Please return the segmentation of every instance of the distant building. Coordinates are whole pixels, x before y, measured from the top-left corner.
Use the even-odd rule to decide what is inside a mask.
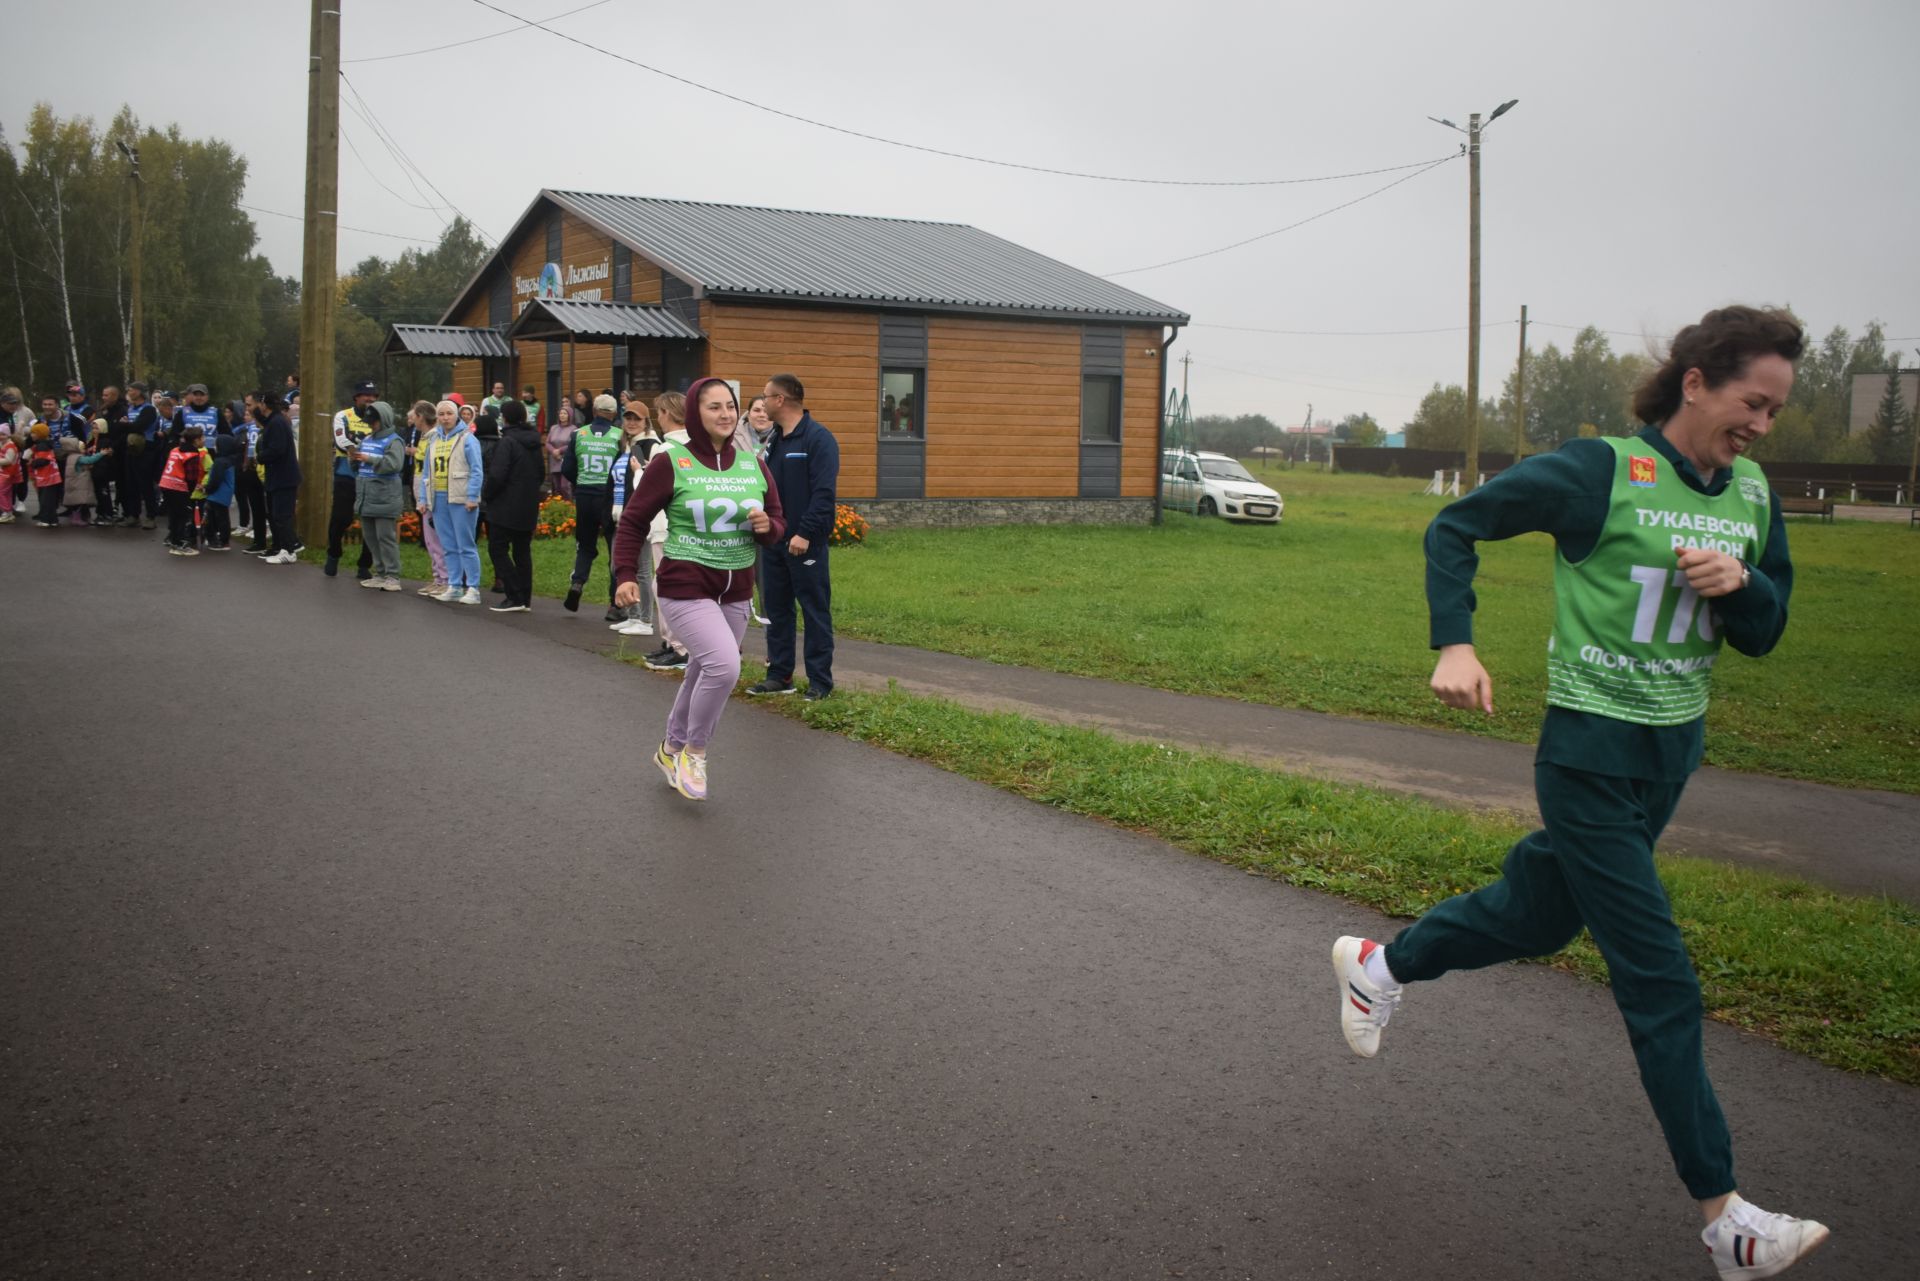
[[[809,405],[841,444],[840,495],[881,523],[1146,520],[1156,510],[1167,344],[1190,317],[1173,307],[970,226],[543,189],[435,326],[393,326],[386,354],[453,358],[452,386],[476,401],[494,381],[533,386],[549,412],[574,388],[632,388],[648,396],[707,375],[733,380],[750,396],[774,373],[791,372],[805,383]]]
[[[1855,374],[1851,380],[1848,436],[1859,434],[1869,429],[1886,389],[1889,372]],[[1899,374],[1903,402],[1909,415],[1913,413],[1920,397],[1920,370],[1903,370]]]

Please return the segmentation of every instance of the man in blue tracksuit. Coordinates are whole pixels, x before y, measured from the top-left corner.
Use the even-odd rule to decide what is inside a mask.
[[[805,410],[803,385],[793,374],[777,374],[764,385],[765,411],[778,427],[764,460],[778,490],[788,529],[781,545],[761,550],[761,585],[767,617],[767,678],[748,690],[755,695],[791,694],[795,661],[795,603],[805,623],[804,662],[809,684],[806,699],[824,699],[831,691],[833,642],[828,547],[835,516],[839,450],[834,436]]]

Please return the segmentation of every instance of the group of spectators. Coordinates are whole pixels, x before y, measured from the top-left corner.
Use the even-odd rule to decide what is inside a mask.
[[[750,618],[767,628],[768,675],[748,692],[764,697],[801,692],[792,679],[803,657],[808,699],[827,697],[833,686],[829,540],[835,517],[839,446],[807,411],[799,378],[779,373],[742,407],[731,383],[699,379],[685,393],[579,392],[549,419],[530,387],[516,400],[501,383],[476,407],[456,393],[397,412],[366,379],[331,420],[332,486],[323,573],[336,578],[356,524],[360,532],[356,577],[369,590],[401,592],[400,520],[416,511],[431,571],[419,595],[466,606],[484,605],[483,589],[500,593],[493,612],[527,612],[535,598],[532,542],[544,499],[557,494],[572,502],[574,549],[563,609],[577,614],[603,544],[609,556],[607,626],[625,635],[657,637],[649,668],[687,671],[687,700],[662,745],[662,768],[682,794],[705,799],[705,746],[739,671],[739,636],[723,638]],[[34,524],[153,530],[165,515],[164,549],[182,558],[239,548],[272,564],[295,564],[303,548],[293,529],[302,475],[297,446],[298,382],[290,377],[286,391],[261,390],[221,405],[197,382],[178,395],[137,382],[102,389],[97,402],[78,381],[29,410],[17,389],[0,390],[0,524],[29,511]],[[695,407],[690,431],[690,394],[713,402]]]
[[[249,550],[276,564],[294,563],[300,547],[293,530],[294,505],[300,482],[295,433],[282,392],[256,391],[223,406],[212,403],[206,385],[194,383],[178,394],[136,382],[102,389],[96,404],[85,385],[73,381],[60,396],[44,395],[35,414],[15,386],[0,390],[0,525],[26,515],[29,495],[34,496],[32,523],[51,530],[64,522],[80,526],[154,529],[163,511],[168,521],[165,550],[182,556],[229,549],[234,535],[253,537]]]

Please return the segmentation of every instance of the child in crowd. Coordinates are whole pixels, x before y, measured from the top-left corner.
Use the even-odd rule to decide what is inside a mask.
[[[37,502],[34,523],[43,528],[57,528],[58,514],[64,498],[64,483],[59,448],[51,438],[51,428],[44,422],[37,422],[32,425],[26,456],[26,468],[35,491]]]
[[[159,484],[169,523],[166,545],[170,555],[198,556],[192,494],[203,487],[205,470],[201,427],[192,426],[179,433],[177,441],[168,452]]]
[[[436,409],[432,402],[422,400],[416,402],[408,414],[414,437],[418,441],[413,472],[413,493],[416,509],[420,517],[422,541],[430,557],[432,570],[432,582],[418,591],[418,595],[432,597],[445,593],[448,585],[448,569],[442,542],[432,520],[433,504],[432,476],[427,457],[428,442],[435,427]]]
[[[202,526],[203,542],[208,551],[230,550],[232,531],[232,504],[235,495],[243,447],[240,440],[223,426],[216,436],[212,462],[206,481]]]
[[[22,475],[20,448],[13,435],[12,421],[0,422],[0,524],[13,523],[15,519],[15,487]]]
[[[63,501],[65,505],[61,514],[67,515],[72,525],[85,526],[91,524],[95,498],[95,492],[90,468],[82,462],[87,455],[86,439],[77,433],[61,437],[59,444],[64,483]]]
[[[365,588],[390,592],[401,591],[397,523],[405,505],[401,475],[406,459],[405,442],[396,429],[393,407],[384,401],[376,401],[369,407],[375,419],[372,433],[359,440],[355,456],[356,514],[360,522],[362,542],[373,553],[372,576],[360,583]]]
[[[95,419],[86,447],[71,452],[67,459],[67,504],[74,514],[74,524],[104,526],[113,525],[111,489],[112,456],[108,439],[108,423],[103,419]]]

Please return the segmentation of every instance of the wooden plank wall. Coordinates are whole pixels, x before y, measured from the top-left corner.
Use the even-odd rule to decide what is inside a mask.
[[[1129,328],[1124,333],[1123,376],[1121,496],[1152,498],[1157,478],[1157,428],[1164,396],[1160,383],[1162,365],[1159,353],[1164,331],[1156,328]]]
[[[926,497],[930,498],[1071,497],[1078,493],[1078,446],[1081,372],[1080,326],[935,315],[928,320]]]
[[[806,387],[809,411],[836,436],[841,452],[839,492],[844,497],[873,497],[877,486],[878,372],[878,316],[867,312],[703,302],[702,324],[709,336],[707,347],[707,376],[735,379],[741,383],[743,400],[757,394],[769,376],[784,371],[796,375]]]

